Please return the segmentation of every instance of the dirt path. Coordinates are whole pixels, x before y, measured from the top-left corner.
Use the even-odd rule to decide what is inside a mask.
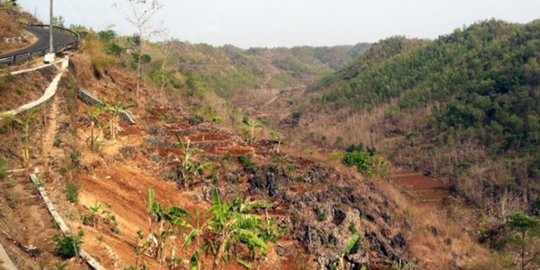
[[[54,148],[54,143],[58,128],[58,106],[62,98],[58,96],[54,96],[52,100],[49,113],[47,116],[47,126],[44,134],[42,147],[43,151],[44,159],[48,156],[58,158],[58,154],[59,150]]]
[[[279,94],[275,96],[270,100],[261,106],[264,106],[262,107],[269,105],[275,101],[279,96]]]

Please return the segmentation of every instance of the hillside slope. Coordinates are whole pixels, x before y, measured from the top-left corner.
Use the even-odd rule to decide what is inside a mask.
[[[523,25],[492,20],[473,25],[419,46],[404,46],[398,42],[397,50],[386,46],[387,55],[380,61],[373,61],[378,52],[370,51],[353,64],[321,80],[310,87],[312,97],[310,106],[303,109],[304,117],[303,122],[319,135],[338,145],[361,144],[375,146],[397,164],[427,170],[437,176],[452,180],[461,194],[477,205],[490,209],[492,214],[503,216],[509,211],[521,209],[532,211],[540,193],[539,175],[540,157],[540,92],[539,86],[540,68],[540,20]],[[371,48],[379,48],[390,41],[385,41]],[[326,125],[325,130],[317,128]]]
[[[108,269],[147,266],[151,269],[186,269],[192,260],[200,260],[205,269],[211,268],[215,260],[228,269],[239,269],[239,264],[250,264],[261,269],[305,269],[346,267],[353,270],[367,265],[371,269],[387,269],[399,261],[428,269],[457,269],[486,258],[487,253],[479,247],[452,221],[444,222],[444,215],[418,215],[422,211],[411,205],[386,181],[365,178],[352,170],[316,157],[303,155],[293,146],[278,144],[266,137],[245,138],[226,128],[219,127],[209,121],[202,121],[188,110],[183,92],[193,90],[185,86],[165,91],[144,83],[140,99],[135,98],[136,75],[128,67],[108,61],[101,50],[104,46],[87,39],[81,52],[75,56],[55,98],[41,108],[39,115],[29,127],[15,123],[5,123],[0,130],[4,139],[0,144],[1,165],[0,223],[9,237],[0,235],[0,240],[20,268],[24,265],[84,269],[80,261],[65,259],[58,255],[53,237],[59,233],[35,192],[24,170],[18,175],[5,174],[6,169],[39,166],[43,183],[60,213],[75,232],[84,231],[83,247]],[[217,256],[216,246],[220,234],[212,234],[212,230],[224,230],[221,226],[200,225],[210,221],[219,222],[217,215],[224,209],[239,211],[225,218],[249,218],[237,226],[256,231],[256,235],[238,229],[226,257]],[[76,99],[83,89],[104,100],[109,106],[93,106]],[[117,112],[131,104],[136,123],[132,125],[120,120]],[[244,198],[253,208],[265,199],[273,204],[248,215]],[[39,86],[41,73],[30,73],[23,78]],[[9,84],[2,93],[14,98],[18,84]],[[25,162],[21,155],[26,143],[31,158]],[[170,217],[179,214],[186,222]],[[266,240],[262,245],[257,239]]]

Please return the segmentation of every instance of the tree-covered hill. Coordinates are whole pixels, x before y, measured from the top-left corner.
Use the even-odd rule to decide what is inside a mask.
[[[369,129],[371,133],[377,133],[373,141],[355,141],[350,127],[341,131],[350,138],[347,142],[380,145],[386,140],[387,152],[396,162],[424,168],[454,180],[460,190],[475,203],[490,207],[503,213],[509,209],[527,206],[533,207],[540,191],[540,20],[525,24],[513,24],[495,20],[490,20],[457,30],[432,42],[413,41],[400,38],[393,38],[372,46],[371,50],[350,65],[318,81],[310,87],[314,99],[305,113],[322,111],[323,116],[348,111],[338,122],[351,123],[351,118],[380,115],[377,121],[373,121]],[[310,122],[322,118],[313,114]],[[404,152],[410,157],[400,159]]]
[[[326,75],[351,62],[368,49],[370,45],[366,43],[362,43],[352,46],[318,47],[268,48],[254,48],[246,50],[229,45],[215,47],[204,44],[192,44],[180,42],[175,42],[172,50],[173,68],[222,96],[228,96],[247,90],[263,88],[280,88],[295,87],[313,82],[317,78]]]

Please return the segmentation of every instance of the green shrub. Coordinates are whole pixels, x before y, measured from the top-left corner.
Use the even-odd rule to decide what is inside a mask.
[[[97,34],[100,39],[104,42],[108,43],[112,42],[117,36],[117,33],[113,30],[108,30],[104,31],[101,31]]]
[[[374,149],[368,149],[364,150],[363,147],[353,147],[355,146],[349,148],[342,160],[343,163],[350,166],[355,166],[359,172],[366,176],[372,176],[385,174],[388,170],[387,164],[384,159],[376,154]]]
[[[57,236],[52,239],[56,244],[55,252],[59,255],[65,258],[72,258],[79,255],[82,243],[82,239],[85,234],[81,231],[76,235],[70,235],[62,237]]]
[[[347,153],[343,158],[343,163],[350,166],[355,166],[359,172],[367,176],[371,176],[375,174],[375,172],[373,166],[373,156],[366,152],[362,151],[352,151],[354,152]]]
[[[111,55],[115,55],[117,56],[121,54],[124,51],[122,47],[121,47],[115,43],[111,43],[106,45],[106,52]]]
[[[252,161],[251,157],[247,156],[240,156],[239,155],[238,160],[242,165],[243,166],[247,168],[254,166],[256,164]]]
[[[80,162],[82,154],[79,150],[73,150],[70,154],[71,164],[73,168],[79,168],[80,166]]]

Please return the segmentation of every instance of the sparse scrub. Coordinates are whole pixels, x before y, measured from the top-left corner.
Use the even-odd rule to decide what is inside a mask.
[[[415,264],[412,262],[410,262],[404,263],[401,259],[397,261],[394,261],[392,265],[394,270],[411,270],[415,269]]]
[[[200,116],[198,117],[209,120],[210,122],[217,123],[221,123],[222,121],[222,117],[218,115],[217,111],[212,107],[210,106],[203,106],[205,107],[201,107],[196,113],[196,116]]]
[[[9,168],[8,167],[8,160],[6,158],[0,157],[0,181],[5,179],[6,176],[7,178]]]
[[[104,43],[96,37],[90,34],[85,40],[84,50],[86,50],[91,57],[91,64],[96,73],[103,74],[111,67],[115,64],[115,59],[107,53]]]
[[[70,154],[70,159],[72,168],[79,169],[81,165],[81,161],[82,153],[78,150],[73,150]]]
[[[19,201],[19,197],[20,197],[19,193],[18,193],[14,191],[9,191],[6,198],[8,207],[12,208],[10,209],[15,209]]]
[[[323,222],[327,220],[328,219],[328,215],[325,209],[319,208],[321,207],[316,207],[314,210],[315,213],[318,221]]]
[[[136,148],[132,146],[127,146],[120,148],[120,152],[125,159],[132,159],[136,157],[137,153],[138,152]]]
[[[73,181],[68,181],[66,184],[64,192],[65,192],[66,197],[70,203],[77,203],[79,199],[79,194],[80,188],[79,184]]]

